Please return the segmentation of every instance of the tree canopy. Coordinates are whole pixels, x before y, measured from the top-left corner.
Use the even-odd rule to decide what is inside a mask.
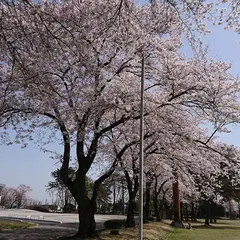
[[[144,95],[145,147],[145,169],[146,181],[151,185],[155,179],[155,189],[163,189],[164,182],[175,178],[176,174],[189,195],[204,194],[207,199],[217,195],[214,187],[219,179],[233,163],[239,166],[239,150],[232,148],[233,156],[228,155],[228,146],[214,139],[217,132],[227,132],[227,125],[239,122],[239,81],[229,73],[230,66],[225,62],[208,58],[192,32],[207,33],[203,19],[209,16],[214,8],[213,4],[200,1],[152,1],[148,5],[138,6],[129,0],[76,1],[78,0],[51,2],[11,1],[3,0],[0,4],[0,67],[1,74],[0,83],[0,126],[12,126],[17,132],[16,142],[27,141],[36,138],[36,131],[40,132],[38,139],[43,145],[53,141],[63,144],[63,152],[56,155],[61,164],[61,168],[52,174],[56,181],[48,183],[50,188],[67,187],[79,206],[79,228],[78,235],[83,238],[96,236],[94,214],[96,210],[96,199],[102,182],[111,176],[115,170],[123,173],[127,179],[129,194],[136,194],[129,203],[133,204],[137,193],[139,166],[138,160],[139,150],[140,89],[141,61],[144,57],[146,64]],[[93,184],[92,194],[89,195],[86,178],[88,171],[95,164],[101,165],[103,169],[100,176]],[[196,52],[193,57],[187,59],[179,50],[182,45],[182,39],[184,35],[188,37]],[[72,148],[75,152],[78,168],[74,171],[70,166]],[[214,129],[211,133],[202,127],[205,123],[214,125]],[[236,19],[233,6],[232,17]],[[224,17],[220,12],[219,21]]]

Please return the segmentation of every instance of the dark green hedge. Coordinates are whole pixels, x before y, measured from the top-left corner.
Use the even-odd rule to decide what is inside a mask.
[[[104,227],[107,229],[119,229],[125,226],[126,224],[126,220],[112,219],[114,220],[108,220],[104,223]]]

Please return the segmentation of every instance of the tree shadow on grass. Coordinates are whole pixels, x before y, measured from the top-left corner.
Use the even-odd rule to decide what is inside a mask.
[[[80,224],[76,223],[62,223],[61,226],[64,227],[76,229],[78,229],[78,225]]]
[[[120,235],[117,235],[117,239],[124,239],[122,240],[130,239],[134,239],[137,237],[131,234],[124,233],[120,233]],[[109,233],[105,233],[100,237],[104,237],[104,236],[109,238],[114,237],[112,238],[116,239],[116,235],[111,235],[110,232]]]
[[[170,223],[163,220],[161,221],[156,221],[156,223],[160,223],[165,225],[170,226]]]
[[[18,229],[11,231],[4,231],[0,232],[0,240],[45,240],[56,239],[60,237],[65,237],[76,234],[76,230],[74,229],[70,229],[58,227],[54,227],[50,228],[51,227],[46,228],[42,227],[37,227],[35,228],[22,229]]]
[[[230,220],[221,220],[217,221],[216,225],[217,224],[230,225],[236,224],[239,224],[240,227],[240,220],[232,220],[228,219]]]
[[[208,225],[203,225],[193,226],[193,229],[225,229],[225,230],[227,229],[232,230],[236,230],[240,231],[240,226],[226,226],[222,225],[221,227],[220,223],[218,226],[214,225],[216,226],[211,225],[207,226]]]

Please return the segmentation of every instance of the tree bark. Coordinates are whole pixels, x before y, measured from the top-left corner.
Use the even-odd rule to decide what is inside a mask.
[[[116,184],[114,180],[113,191],[113,214],[117,213],[116,212]]]
[[[196,215],[194,203],[193,201],[191,204],[191,219],[192,221],[196,221],[197,219],[196,220]]]
[[[122,181],[122,215],[126,214],[125,213],[125,199],[124,186],[124,185]]]
[[[134,216],[136,205],[134,196],[129,197],[131,196],[129,196],[128,207],[127,215],[126,226],[128,228],[135,227],[135,221]]]
[[[209,206],[209,214],[210,216],[209,215],[210,221],[210,223],[213,223],[213,203],[210,203]]]
[[[134,215],[136,207],[136,202],[135,202],[137,191],[138,193],[139,184],[138,180],[138,176],[135,176],[132,181],[127,170],[124,170],[125,177],[126,177],[128,193],[129,197],[127,213],[126,227],[135,227],[135,222]]]
[[[158,198],[156,194],[154,194],[153,202],[154,208],[154,212],[156,217],[156,221],[159,222],[161,221],[160,208],[159,204],[158,203]]]
[[[161,215],[161,209],[158,199],[159,195],[163,189],[164,185],[168,182],[169,179],[165,180],[160,186],[158,189],[158,177],[157,175],[153,176],[155,177],[154,196],[153,200],[155,216],[156,216],[156,221],[160,222],[162,218]],[[165,195],[165,191],[164,194],[162,195]],[[163,197],[164,199],[164,196]]]
[[[43,113],[43,115],[48,117],[54,120],[58,125],[62,134],[64,144],[64,148],[62,165],[60,171],[60,178],[67,187],[72,194],[74,198],[78,204],[79,222],[79,229],[76,235],[82,239],[90,238],[94,237],[98,237],[96,230],[96,225],[94,215],[96,208],[97,190],[101,183],[109,177],[114,171],[118,161],[117,161],[124,153],[126,149],[134,143],[131,143],[127,145],[117,154],[116,158],[108,172],[95,181],[94,186],[93,195],[90,201],[87,190],[86,185],[86,175],[92,164],[95,158],[97,153],[98,143],[101,136],[105,133],[127,120],[128,118],[123,117],[111,124],[107,127],[98,131],[99,126],[101,117],[101,114],[96,118],[95,123],[95,129],[94,133],[93,138],[86,154],[84,149],[85,135],[85,130],[91,111],[89,107],[81,119],[80,119],[76,112],[76,122],[78,123],[76,151],[79,168],[76,172],[76,176],[74,180],[68,174],[70,158],[71,146],[70,141],[71,143],[70,135],[67,128],[62,120],[61,115],[58,109],[54,109],[55,116],[49,113]]]
[[[182,202],[180,202],[180,220],[183,221],[184,212],[183,209],[184,211],[184,206]],[[186,213],[185,212],[185,214],[186,214]]]
[[[229,218],[232,219],[232,206],[231,199],[229,199]]]
[[[76,235],[77,236],[83,239],[99,237],[97,232],[96,229],[96,225],[95,221],[93,208],[91,205],[91,201],[88,199],[81,199],[79,202],[79,211],[78,209],[79,217],[79,229]]]
[[[210,205],[208,201],[205,201],[205,225],[209,226],[210,224]]]
[[[84,168],[79,168],[76,173],[76,177],[73,182],[65,173],[64,169],[61,169],[61,178],[64,182],[72,194],[74,198],[78,204],[79,224],[79,228],[77,233],[75,236],[79,237],[82,239],[97,238],[98,234],[96,230],[96,225],[94,215],[96,211],[96,204],[98,189],[102,182],[112,175],[114,171],[116,165],[115,161],[109,171],[104,174],[94,182],[93,192],[91,200],[89,199],[86,184],[86,172],[82,170]]]
[[[94,214],[96,210],[96,199],[93,200],[93,201],[89,199],[86,187],[86,176],[85,172],[81,171],[78,170],[76,176],[74,196],[78,204],[79,224],[79,228],[77,233],[76,236],[82,238],[80,239],[94,238],[98,237],[98,234],[96,230],[96,225],[95,221]]]
[[[189,221],[189,216],[188,205],[186,203],[185,208],[186,214],[185,212],[186,216],[186,219],[184,220]]]
[[[209,217],[206,213],[205,220],[205,225],[209,226],[210,225],[209,221]]]
[[[150,208],[151,194],[150,195],[151,186],[152,182],[146,182],[146,196],[144,210],[144,217],[143,221],[144,223],[148,223],[149,221],[150,212]]]
[[[180,222],[181,220],[181,212],[180,201],[179,184],[177,180],[174,184],[173,182],[173,200],[174,206],[173,204],[174,208],[174,222]]]
[[[240,201],[238,201],[238,216],[240,219]]]
[[[212,203],[212,212],[211,210],[212,213],[213,223],[217,223],[217,217],[216,219],[217,211],[217,204],[216,203]]]
[[[139,185],[138,181],[138,177],[135,177],[133,183],[131,180],[127,171],[125,171],[125,175],[127,182],[128,191],[129,197],[127,213],[126,227],[135,227],[135,222],[134,215],[136,207],[136,203],[135,200]]]

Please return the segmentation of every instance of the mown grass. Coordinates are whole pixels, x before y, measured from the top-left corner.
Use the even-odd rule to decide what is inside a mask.
[[[171,222],[172,221],[166,220],[161,223],[154,222],[144,225],[144,240],[240,240],[240,220],[218,220],[218,224],[212,224],[208,227],[204,226],[204,222],[192,223],[191,224],[193,228],[191,230],[187,229],[181,229],[169,227]],[[110,234],[110,230],[103,231],[101,234],[101,240],[136,240],[138,235],[138,228],[132,229],[124,229],[120,230],[120,235],[116,236]]]
[[[192,223],[193,230],[183,229],[174,229],[174,230],[169,236],[167,240],[240,240],[240,221],[238,220],[218,220],[218,224],[211,224],[211,226],[207,227],[202,224],[204,223]]]
[[[144,237],[144,240],[165,240],[173,230],[168,224],[153,222],[152,223],[146,224],[144,224],[144,229],[143,233]],[[138,228],[131,228],[129,229],[123,229],[119,231],[120,233],[120,235],[115,236],[110,234],[110,230],[103,231],[101,234],[101,239],[104,240],[136,240],[138,235]]]
[[[8,229],[17,229],[22,228],[20,229],[27,228],[34,226],[33,224],[27,223],[16,221],[4,220],[0,220],[0,231]]]

